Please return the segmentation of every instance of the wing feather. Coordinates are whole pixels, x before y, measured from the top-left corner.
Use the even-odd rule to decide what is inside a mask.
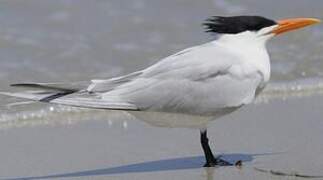
[[[123,76],[106,80],[94,80],[90,81],[93,82],[88,86],[87,91],[90,92],[104,92],[109,91],[116,87],[125,83],[129,82],[142,74],[143,73],[139,71]]]
[[[15,93],[9,92],[0,92],[0,94],[8,96],[15,97],[32,100],[35,101],[45,102],[57,104],[73,106],[78,107],[101,109],[120,110],[135,111],[139,110],[135,105],[125,102],[115,98],[109,100],[105,100],[95,95],[91,95],[87,93],[83,93],[79,92],[71,94],[59,92],[34,91],[25,91],[23,92],[19,92]]]

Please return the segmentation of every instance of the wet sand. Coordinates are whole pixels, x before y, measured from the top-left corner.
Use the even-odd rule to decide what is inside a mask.
[[[199,131],[194,129],[162,128],[152,127],[140,121],[120,119],[112,122],[103,118],[91,118],[95,113],[83,113],[82,117],[87,120],[75,122],[71,124],[55,124],[28,126],[16,128],[1,129],[0,134],[1,149],[0,154],[0,179],[49,179],[53,178],[66,179],[194,179],[286,179],[279,176],[257,171],[253,168],[260,168],[264,169],[304,175],[323,175],[323,143],[322,139],[323,133],[322,107],[323,97],[319,96],[282,100],[276,100],[267,104],[253,105],[244,108],[233,114],[211,123],[209,129],[209,137],[213,150],[220,154],[229,161],[244,160],[244,165],[241,169],[234,167],[206,168],[201,167],[204,161],[199,142]],[[63,115],[60,117],[62,122],[67,117]]]

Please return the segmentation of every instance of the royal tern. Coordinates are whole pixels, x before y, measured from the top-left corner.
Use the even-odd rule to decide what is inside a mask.
[[[206,159],[206,167],[221,165],[231,165],[231,163],[214,156],[209,146],[206,127],[208,122],[234,111],[247,104],[251,103],[260,92],[264,89],[270,78],[270,60],[266,48],[266,42],[273,37],[292,30],[318,23],[319,19],[311,18],[297,18],[274,21],[260,16],[235,16],[229,17],[213,16],[204,23],[207,31],[218,35],[214,40],[205,44],[186,49],[163,59],[148,68],[123,76],[105,80],[93,80],[89,86],[83,89],[75,89],[62,87],[55,84],[37,83],[12,84],[18,87],[30,87],[39,89],[41,91],[26,91],[17,93],[3,92],[1,94],[44,102],[81,107],[128,111],[138,117],[162,126],[168,123],[173,124],[177,120],[172,117],[179,116],[183,119],[191,119],[194,127],[198,127],[200,131],[201,143]],[[159,119],[154,122],[155,118]]]

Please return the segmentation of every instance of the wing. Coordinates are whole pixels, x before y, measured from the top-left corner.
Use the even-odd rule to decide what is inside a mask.
[[[143,73],[139,71],[123,76],[114,78],[106,80],[94,80],[90,81],[93,82],[87,87],[87,91],[90,92],[94,93],[103,92],[109,91],[118,86],[131,81],[142,74]]]
[[[186,49],[180,52],[166,58],[153,65],[142,71],[142,75],[140,77],[146,78],[163,79],[186,79],[195,80],[207,78],[210,76],[215,76],[218,74],[224,73],[238,58],[233,54],[227,48],[219,46],[212,42],[206,44]]]
[[[134,105],[126,102],[124,102],[119,99],[113,98],[115,99],[104,100],[98,96],[94,94],[90,94],[81,89],[76,88],[75,84],[80,85],[79,81],[78,83],[71,83],[67,84],[57,83],[29,83],[13,84],[10,86],[32,89],[38,89],[33,91],[25,91],[13,93],[11,92],[0,92],[0,94],[15,97],[27,99],[31,100],[36,101],[51,103],[66,105],[80,107],[92,108],[101,109],[126,110],[130,111],[139,109]]]
[[[60,92],[40,91],[26,91],[22,92],[18,92],[16,93],[8,92],[0,92],[0,94],[8,96],[22,98],[31,100],[56,104],[67,105],[77,107],[91,108],[100,109],[120,110],[135,111],[139,109],[134,105],[129,103],[128,103],[115,100],[116,99],[105,100],[93,94],[90,94],[82,92],[68,93],[70,92]]]
[[[224,56],[229,53],[224,51],[226,49],[218,48],[222,50],[215,50],[214,44],[210,43],[185,49],[175,54],[165,58],[160,61],[154,65],[147,68],[141,71],[139,71],[123,76],[105,80],[92,80],[92,84],[88,86],[87,91],[97,93],[107,92],[113,90],[118,87],[136,80],[142,78],[155,78],[163,79],[172,77],[173,78],[184,78],[193,78],[197,77],[202,79],[210,76],[214,76],[218,73],[221,73],[221,70],[225,70],[231,63],[231,59],[227,58],[226,62],[214,61],[217,57],[215,56]],[[204,70],[200,72],[194,70],[198,66]],[[212,62],[212,66],[209,66],[208,60]],[[210,56],[215,58],[213,59],[209,59]],[[202,53],[204,57],[200,57]],[[195,74],[195,72],[199,74]],[[209,74],[214,73],[216,74]]]
[[[112,90],[101,95],[103,99],[120,98],[127,102],[134,104],[141,110],[171,112],[188,113],[198,115],[214,115],[223,112],[224,109],[240,107],[251,102],[254,98],[259,85],[263,80],[262,74],[253,67],[244,68],[240,58],[231,53],[228,49],[212,44],[206,44],[171,56],[148,68],[142,71],[142,74],[131,81],[116,87]]]
[[[258,75],[253,78],[248,78],[242,79],[236,78],[229,73],[206,79],[197,81],[193,81],[185,79],[174,79],[162,80],[146,79],[142,78],[115,90],[104,94],[102,99],[112,99],[116,97],[121,97],[124,101],[136,105],[140,110],[166,112],[170,112],[185,113],[199,115],[215,115],[223,111],[223,109],[234,108],[242,106],[242,105],[251,103],[255,97],[256,91],[261,81],[261,75]]]
[[[31,82],[15,84],[11,84],[11,86],[16,87],[31,89],[51,90],[64,91],[74,91],[74,92],[85,88],[90,85],[89,81],[80,81],[78,82],[74,82],[56,83],[37,83]]]

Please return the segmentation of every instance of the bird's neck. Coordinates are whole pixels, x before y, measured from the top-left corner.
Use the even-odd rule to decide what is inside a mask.
[[[270,36],[258,36],[256,33],[252,32],[243,32],[245,33],[233,34],[226,34],[220,35],[216,41],[219,43],[223,44],[227,44],[233,47],[235,47],[234,46],[239,48],[244,47],[248,48],[248,47],[253,49],[256,48],[265,48],[266,42],[272,37]]]
[[[255,35],[246,33],[247,34],[231,35],[223,35],[213,42],[230,50],[230,52],[237,54],[237,57],[241,57],[241,61],[246,64],[255,66],[263,75],[264,77],[264,82],[268,82],[270,77],[270,61],[268,53],[266,47],[266,43],[267,39],[261,38],[257,38]]]

